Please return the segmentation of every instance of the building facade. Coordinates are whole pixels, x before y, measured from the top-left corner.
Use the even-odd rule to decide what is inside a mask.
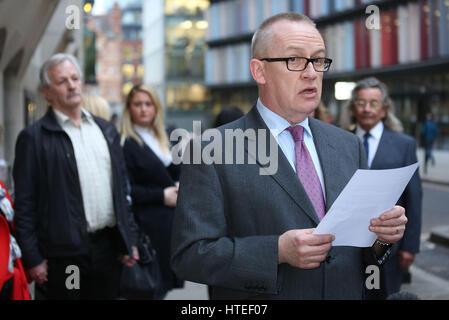
[[[95,81],[92,83],[86,83],[85,91],[90,93],[99,95],[107,100],[111,108],[111,114],[121,112],[123,98],[122,93],[123,82],[122,65],[122,31],[121,26],[122,12],[117,2],[110,11],[103,15],[94,15],[90,16],[87,26],[88,29],[94,32],[95,36],[95,66],[94,75]]]
[[[123,84],[122,93],[125,97],[132,87],[132,86],[137,84],[142,83],[144,75],[143,54],[143,44],[142,21],[142,0],[138,0],[128,3],[122,7],[122,13],[121,25],[122,33],[122,64]]]
[[[204,68],[205,36],[208,25],[204,18],[204,12],[209,5],[209,0],[156,0],[152,1],[144,1],[143,6],[144,60],[145,70],[144,81],[154,86],[157,90],[166,109],[167,127],[182,127],[192,131],[192,120],[210,122],[208,110],[209,102],[208,91],[204,83]]]
[[[436,143],[437,148],[449,149],[449,0],[399,0],[393,1],[331,0],[211,0],[211,5],[205,13],[209,26],[206,37],[209,49],[206,53],[205,81],[210,90],[214,109],[218,110],[226,105],[237,105],[246,111],[250,109],[257,99],[257,88],[249,73],[250,44],[253,33],[263,20],[277,13],[291,11],[306,14],[314,20],[326,43],[329,57],[334,60],[331,70],[325,74],[323,85],[323,100],[334,120],[338,120],[339,114],[347,101],[337,99],[340,92],[336,92],[336,84],[340,82],[354,82],[368,76],[375,76],[387,84],[396,107],[396,112],[404,125],[406,133],[419,138],[419,128],[427,112],[433,112],[441,133]]]
[[[43,115],[47,109],[47,103],[38,90],[39,82],[39,70],[42,64],[52,55],[59,52],[66,52],[75,55],[83,66],[83,17],[83,0],[63,0],[59,1],[47,0],[39,0],[27,1],[25,6],[23,1],[3,0],[0,4],[0,122],[2,137],[0,144],[0,159],[4,159],[9,169],[13,162],[17,136],[23,128]],[[1,177],[6,183],[10,182],[8,177]]]

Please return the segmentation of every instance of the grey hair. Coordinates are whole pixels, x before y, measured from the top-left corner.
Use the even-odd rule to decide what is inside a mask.
[[[386,115],[383,121],[386,128],[390,130],[399,132],[403,132],[403,127],[401,122],[395,115],[395,108],[393,102],[389,96],[387,86],[376,78],[374,77],[368,77],[357,82],[352,92],[351,98],[348,102],[344,107],[341,113],[340,120],[340,126],[345,129],[352,130],[355,126],[356,122],[355,118],[352,113],[354,107],[358,92],[363,89],[373,88],[377,88],[381,91],[383,107],[386,108]]]
[[[65,53],[58,53],[49,58],[41,67],[39,76],[40,82],[39,88],[48,88],[50,85],[50,80],[48,74],[48,70],[54,66],[59,64],[65,61],[68,61],[72,63],[76,68],[80,77],[82,78],[83,77],[82,73],[81,68],[77,60],[73,55]]]
[[[310,18],[302,14],[291,12],[286,13],[281,13],[270,17],[263,21],[262,23],[255,32],[252,38],[251,49],[252,58],[259,58],[263,51],[266,50],[267,45],[272,36],[272,32],[271,28],[275,23],[280,21],[303,22],[308,23],[315,27],[317,26]]]

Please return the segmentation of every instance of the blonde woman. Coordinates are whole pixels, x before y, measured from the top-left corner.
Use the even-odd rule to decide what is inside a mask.
[[[169,261],[171,226],[177,199],[178,188],[177,183],[181,167],[173,164],[169,148],[169,144],[164,123],[164,112],[156,91],[148,85],[137,85],[132,88],[127,97],[120,125],[121,141],[131,187],[131,192],[133,203],[133,211],[136,217],[136,221],[144,232],[149,235],[158,255],[163,279],[163,286],[161,294],[155,299],[162,299],[169,290],[182,286],[183,282],[177,279],[171,269]]]
[[[82,105],[87,111],[93,115],[104,119],[108,121],[110,120],[110,108],[109,104],[106,99],[100,96],[91,94],[84,94],[86,95],[82,95]]]

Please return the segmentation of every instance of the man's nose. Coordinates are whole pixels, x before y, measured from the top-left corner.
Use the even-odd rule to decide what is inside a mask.
[[[303,70],[302,75],[302,77],[310,79],[313,79],[317,77],[317,72],[315,70],[312,62],[309,62],[307,65],[305,70]]]
[[[366,113],[370,113],[373,109],[372,104],[371,106],[371,102],[370,104],[369,102],[365,104],[363,108],[363,111]]]
[[[68,86],[70,89],[74,89],[76,87],[75,85],[75,81],[74,81],[70,79],[68,81]]]

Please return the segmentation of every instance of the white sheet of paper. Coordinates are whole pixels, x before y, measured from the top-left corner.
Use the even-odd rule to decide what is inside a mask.
[[[313,234],[332,234],[336,236],[332,246],[338,246],[371,247],[377,238],[375,233],[369,231],[370,219],[379,217],[384,212],[394,207],[414,173],[418,167],[418,163],[405,167],[396,169],[378,170],[357,170],[317,227]]]

